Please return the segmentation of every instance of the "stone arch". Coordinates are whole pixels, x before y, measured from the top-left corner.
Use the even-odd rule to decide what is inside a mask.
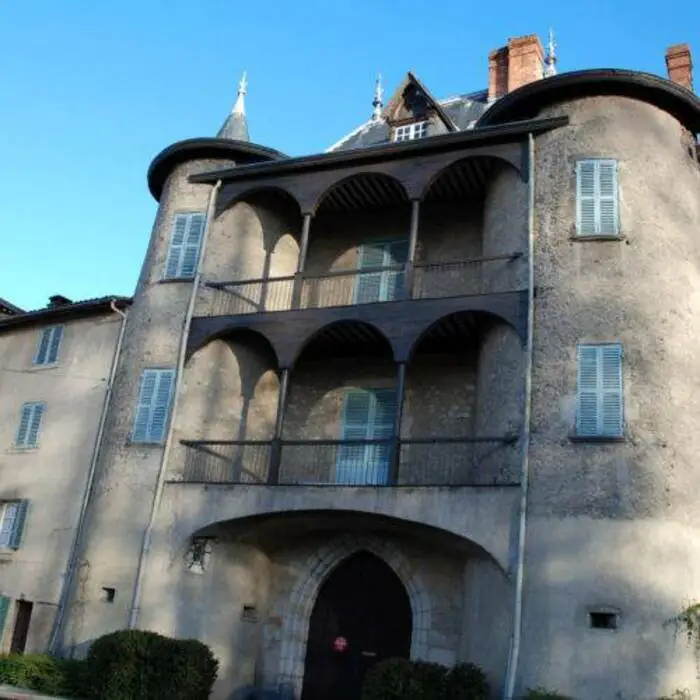
[[[428,637],[431,626],[432,607],[429,593],[418,572],[414,571],[398,547],[390,542],[368,534],[347,534],[337,538],[318,549],[306,562],[299,574],[298,580],[291,592],[283,617],[282,640],[280,660],[279,681],[294,684],[297,693],[301,694],[310,617],[321,586],[330,574],[341,562],[354,553],[364,550],[374,554],[388,564],[404,585],[411,604],[412,620],[411,659],[428,659]]]
[[[446,194],[451,190],[455,193],[460,192],[462,196],[473,194],[483,194],[483,190],[488,190],[491,177],[504,168],[513,170],[522,176],[521,170],[515,162],[506,157],[498,155],[478,155],[464,156],[460,153],[452,160],[435,171],[425,183],[420,194],[420,200],[425,201],[432,195],[437,194],[436,187],[442,184],[442,188]]]

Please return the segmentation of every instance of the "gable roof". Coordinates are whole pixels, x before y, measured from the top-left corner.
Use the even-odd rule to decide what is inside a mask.
[[[433,96],[424,84],[410,71],[409,71],[386,105],[382,114],[383,119],[390,122],[393,115],[400,107],[406,93],[410,87],[414,87],[417,91],[423,95],[429,107],[433,108],[449,132],[453,132],[457,130],[456,126],[437,100]]]

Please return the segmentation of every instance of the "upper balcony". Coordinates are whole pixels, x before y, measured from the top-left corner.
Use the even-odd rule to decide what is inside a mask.
[[[202,283],[195,310],[195,317],[235,316],[286,311],[352,307],[361,305],[512,293],[526,288],[527,204],[526,162],[521,142],[480,149],[445,153],[420,159],[341,168],[289,177],[268,177],[225,184],[220,194],[215,219],[211,222],[206,256],[202,263]]]

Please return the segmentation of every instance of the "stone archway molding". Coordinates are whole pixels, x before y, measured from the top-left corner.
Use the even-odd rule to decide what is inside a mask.
[[[389,565],[403,583],[409,597],[412,615],[411,659],[428,659],[428,637],[431,626],[431,603],[428,591],[419,574],[413,570],[407,559],[396,545],[375,536],[364,534],[348,534],[336,538],[319,548],[304,564],[284,610],[281,645],[279,682],[294,685],[296,697],[300,697],[303,682],[307,640],[311,614],[321,586],[333,570],[346,558],[359,551],[367,551],[379,557]]]

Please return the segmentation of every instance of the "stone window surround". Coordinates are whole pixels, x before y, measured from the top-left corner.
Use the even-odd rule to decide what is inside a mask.
[[[279,675],[278,682],[291,683],[295,689],[296,696],[300,696],[303,682],[307,641],[310,618],[321,586],[333,570],[346,558],[359,551],[367,551],[379,557],[392,568],[405,587],[411,604],[412,616],[411,660],[428,659],[428,637],[431,626],[431,603],[428,591],[417,572],[413,571],[407,559],[396,545],[374,536],[349,534],[337,538],[317,550],[306,562],[302,568],[297,582],[292,590],[283,613],[283,621]]]

